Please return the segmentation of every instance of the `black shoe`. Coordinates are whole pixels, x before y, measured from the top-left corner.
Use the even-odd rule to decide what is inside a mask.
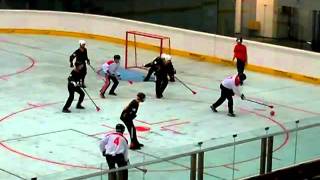
[[[214,105],[210,106],[210,108],[211,108],[213,112],[218,112],[215,107],[212,106]]]
[[[100,97],[104,99],[105,99],[105,95],[101,93],[100,92]]]
[[[157,95],[156,97],[159,99],[160,99],[164,96],[162,95]]]
[[[113,92],[109,92],[109,95],[117,96],[117,94]]]
[[[87,86],[84,84],[81,85],[82,88],[86,88]]]
[[[76,108],[79,109],[84,109],[86,108],[81,105],[77,105]]]
[[[175,79],[170,79],[170,82],[175,82]]]
[[[138,146],[140,147],[144,147],[144,144],[139,143]]]
[[[227,115],[231,117],[235,117],[236,115],[234,113],[230,113],[230,111]]]
[[[63,109],[62,112],[65,113],[70,113],[72,112],[68,109]]]
[[[145,79],[142,81],[146,82],[150,80],[149,79]]]
[[[137,150],[141,149],[139,145],[138,145],[131,143],[130,145],[130,149],[133,150]]]

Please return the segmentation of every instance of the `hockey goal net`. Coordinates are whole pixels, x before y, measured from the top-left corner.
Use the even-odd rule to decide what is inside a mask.
[[[165,36],[154,34],[136,31],[128,31],[127,30],[126,35],[125,60],[125,68],[142,68],[143,64],[145,64],[151,62],[151,61],[162,53],[171,54],[170,39],[170,38]]]

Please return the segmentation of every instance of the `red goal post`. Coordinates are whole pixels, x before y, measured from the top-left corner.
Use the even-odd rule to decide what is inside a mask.
[[[125,68],[140,68],[143,64],[151,62],[154,58],[161,55],[162,53],[171,54],[171,52],[170,37],[154,34],[144,32],[134,31],[127,31],[126,33],[125,52]]]

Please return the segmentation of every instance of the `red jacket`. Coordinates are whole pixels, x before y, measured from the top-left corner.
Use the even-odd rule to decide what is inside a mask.
[[[247,53],[246,46],[242,44],[240,44],[238,43],[234,48],[234,58],[235,56],[238,60],[239,59],[245,63],[247,62]]]

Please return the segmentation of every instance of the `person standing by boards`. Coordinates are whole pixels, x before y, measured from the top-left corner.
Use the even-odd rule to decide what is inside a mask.
[[[79,43],[80,47],[75,51],[74,51],[70,57],[69,62],[70,60],[70,66],[71,68],[74,67],[74,63],[73,62],[74,58],[76,58],[76,62],[83,64],[83,68],[81,70],[81,81],[80,86],[84,88],[86,88],[85,82],[85,78],[87,73],[86,61],[89,66],[90,64],[90,60],[88,59],[86,46],[86,42],[83,40],[79,40]]]
[[[232,61],[234,61],[236,57],[237,60],[236,65],[238,73],[239,74],[243,74],[245,69],[246,64],[248,63],[247,58],[248,60],[247,54],[247,50],[246,46],[242,44],[243,39],[241,38],[243,37],[238,37],[236,41],[237,43],[234,48],[234,55]]]

